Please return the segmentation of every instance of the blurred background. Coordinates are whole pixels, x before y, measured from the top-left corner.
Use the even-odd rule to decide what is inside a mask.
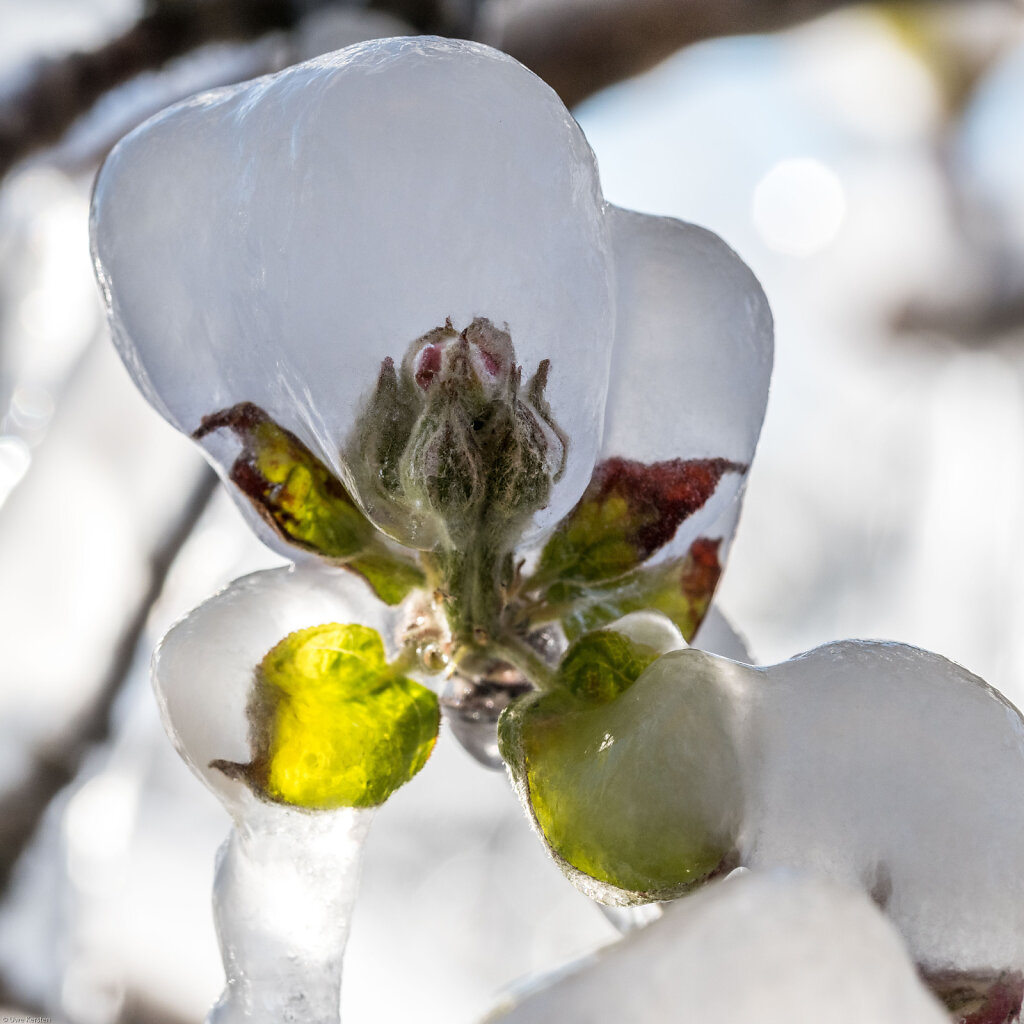
[[[597,154],[608,199],[626,207],[695,221],[723,235],[761,277],[777,319],[776,370],[764,433],[719,602],[761,662],[777,661],[825,641],[852,636],[903,640],[946,654],[1024,703],[1024,6],[1005,0],[858,6],[830,0],[489,0],[384,0],[362,4],[293,0],[0,0],[0,1006],[79,1024],[200,1021],[223,981],[209,907],[214,853],[229,828],[226,815],[179,761],[162,732],[148,685],[147,662],[156,640],[173,620],[232,577],[277,562],[251,536],[194,450],[142,402],[109,345],[89,261],[87,227],[90,181],[109,146],[150,112],[197,90],[254,76],[364,38],[424,30],[478,38],[508,50],[551,82],[573,107]],[[346,971],[345,1014],[355,1024],[475,1021],[503,986],[610,940],[612,925],[545,860],[502,776],[477,767],[445,733],[429,768],[379,812],[369,840]]]

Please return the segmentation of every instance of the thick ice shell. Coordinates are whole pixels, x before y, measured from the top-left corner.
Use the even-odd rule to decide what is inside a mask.
[[[673,219],[645,216],[610,206],[617,281],[617,324],[601,458],[620,457],[647,462],[675,459],[723,458],[749,467],[764,417],[773,358],[773,320],[764,294],[752,272],[720,238],[705,229]],[[711,500],[680,527],[674,539],[657,556],[658,560],[685,552],[696,537],[732,539],[746,475],[726,473]]]
[[[235,581],[177,622],[163,638],[153,658],[153,680],[164,725],[184,760],[237,816],[252,811],[253,796],[247,787],[209,766],[216,759],[246,763],[250,760],[249,726],[246,709],[253,683],[253,670],[273,646],[296,629],[330,622],[357,623],[375,628],[386,638],[393,634],[392,612],[375,599],[366,584],[341,570],[309,567],[291,567],[254,573]]]
[[[480,315],[508,326],[526,377],[543,358],[552,359],[548,395],[555,418],[571,438],[568,469],[540,522],[553,522],[571,507],[589,480],[600,438],[613,326],[612,271],[604,210],[594,158],[578,126],[549,87],[515,61],[482,45],[431,38],[373,40],[260,79],[200,96],[162,112],[117,145],[97,180],[92,219],[95,260],[121,355],[149,400],[178,427],[190,433],[204,415],[244,400],[257,403],[343,473],[338,450],[388,355],[400,360],[410,342],[451,317],[458,328]],[[216,457],[229,461],[233,452],[221,445]]]
[[[792,876],[752,873],[720,882],[668,908],[662,919],[634,932],[539,991],[529,993],[512,1009],[488,1019],[506,1024],[622,1024],[661,1024],[668,1021],[698,1021],[702,1024],[793,1024],[796,1020],[827,1024],[946,1024],[949,1018],[922,986],[897,934],[864,896],[823,883]]]
[[[1018,711],[979,678],[939,656],[903,645],[849,641],[829,645],[763,671],[765,679],[751,679],[747,690],[752,728],[743,750],[748,801],[741,860],[750,866],[794,866],[866,888],[898,926],[916,960],[930,969],[982,970],[1024,967],[1024,724]]]
[[[713,689],[731,708],[729,733],[705,728],[709,752],[687,751],[698,763],[725,741],[735,749],[741,777],[742,809],[736,842],[739,862],[753,868],[794,868],[867,890],[901,930],[916,961],[929,970],[984,971],[1024,968],[1024,724],[1018,711],[982,680],[938,655],[896,643],[845,641],[824,646],[773,667],[754,668],[692,650],[669,653],[650,667],[629,692],[644,687],[651,696],[700,683]],[[658,755],[673,767],[672,738],[666,726],[661,756],[648,751],[647,776],[657,776]],[[700,793],[716,794],[720,787],[713,773],[695,773],[689,785]]]
[[[950,972],[983,976],[1024,969],[1024,722],[1016,709],[980,679],[938,655],[895,643],[846,641],[830,644],[775,666],[756,668],[690,648],[662,655],[620,696],[589,711],[589,727],[605,739],[590,757],[560,765],[555,747],[549,761],[565,778],[560,828],[576,827],[571,845],[620,880],[635,877],[653,855],[669,865],[677,842],[678,885],[666,878],[658,882],[664,892],[691,885],[686,845],[708,832],[716,837],[724,861],[757,869],[786,868],[821,876],[868,893],[899,928],[915,961],[931,974]],[[553,854],[572,882],[604,903],[648,902],[653,893],[594,880]],[[523,753],[514,749],[509,755],[524,803],[532,798],[523,783]],[[634,830],[624,842],[605,822],[634,822]],[[647,847],[638,853],[638,836],[647,836]]]

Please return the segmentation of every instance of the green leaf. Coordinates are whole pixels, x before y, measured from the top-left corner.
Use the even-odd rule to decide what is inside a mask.
[[[655,660],[656,653],[643,645],[637,644],[622,634],[611,630],[603,630],[584,635],[571,646],[562,659],[556,675],[556,686],[564,687],[568,692],[586,702],[600,704],[614,699],[631,686],[647,666]]]
[[[667,616],[680,630],[687,642],[692,641],[709,607],[721,574],[718,556],[721,541],[698,537],[685,556],[648,569],[640,569],[609,584],[589,587],[578,584],[554,584],[547,592],[547,600],[560,610],[560,620],[570,641],[592,630],[599,629],[629,613],[642,610],[657,611]]]
[[[362,576],[382,601],[391,606],[401,603],[412,590],[425,586],[425,574],[417,565],[397,557],[387,549],[371,551],[348,562],[346,567]]]
[[[389,668],[381,638],[374,629],[358,625],[326,624],[293,632],[270,651],[257,668],[249,708],[252,760],[246,765],[214,761],[214,766],[247,782],[262,798],[308,809],[376,806],[421,770],[433,749],[439,726],[439,706],[435,693]]]
[[[230,428],[242,442],[242,450],[231,467],[231,479],[248,498],[264,521],[285,541],[362,574],[381,599],[390,605],[400,603],[411,590],[424,584],[424,576],[417,566],[390,550],[335,475],[295,435],[275,423],[262,409],[252,403],[242,403],[204,418],[192,437],[198,440],[217,429]]]
[[[676,897],[731,863],[742,807],[742,785],[738,759],[718,690],[708,679],[708,657],[697,651],[680,651],[651,661],[652,652],[620,636],[624,644],[597,639],[601,634],[589,634],[572,646],[558,675],[563,686],[548,692],[536,692],[506,708],[499,721],[499,746],[521,797],[559,865],[574,882],[590,894],[610,902],[639,902]]]
[[[648,464],[614,457],[598,465],[582,498],[551,536],[542,552],[535,578],[526,584],[526,589],[538,589],[556,582],[594,584],[612,580],[633,571],[673,538],[680,524],[704,505],[714,492],[722,476],[728,472],[745,472],[745,467],[724,459],[676,460]]]

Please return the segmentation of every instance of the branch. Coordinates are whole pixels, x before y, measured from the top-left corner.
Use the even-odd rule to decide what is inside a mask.
[[[606,86],[643,72],[688,45],[711,38],[779,30],[856,3],[856,0],[501,0],[489,7],[481,38],[515,57],[551,85],[569,108]],[[953,0],[931,0],[942,4]]]
[[[142,72],[157,68],[203,44],[215,41],[252,39],[274,30],[293,28],[299,18],[292,0],[163,0],[121,35],[91,52],[74,52],[57,59],[41,61],[28,71],[21,83],[0,99],[0,178],[6,175],[14,164],[39,149],[57,143],[72,124],[105,94]]]
[[[964,299],[944,302],[920,300],[910,302],[896,312],[892,320],[893,331],[903,334],[922,333],[945,338],[966,347],[985,347],[1024,331],[1024,288],[1017,290],[975,294]]]
[[[510,53],[552,85],[569,107],[604,87],[641,72],[685,46],[708,38],[780,29],[851,4],[856,0],[490,0],[368,0],[365,7],[401,18],[415,31],[479,39]],[[292,29],[309,12],[330,5],[330,0],[158,0],[154,8],[124,33],[94,51],[74,53],[37,64],[19,86],[0,96],[0,180],[19,160],[60,141],[71,125],[107,93],[143,72],[155,70],[205,44],[217,41],[254,39],[271,31]],[[334,6],[355,5],[355,0],[335,0]]]
[[[104,680],[90,707],[72,727],[72,736],[61,737],[59,749],[53,748],[37,756],[31,773],[25,781],[0,799],[0,894],[7,890],[15,863],[33,836],[52,798],[76,777],[89,750],[109,735],[111,709],[124,684],[140,641],[144,635],[150,609],[161,592],[172,563],[191,533],[216,489],[217,479],[212,470],[205,468],[175,523],[151,557],[149,585],[124,633],[111,661]]]

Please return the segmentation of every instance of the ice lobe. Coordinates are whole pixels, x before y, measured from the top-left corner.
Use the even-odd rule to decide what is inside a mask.
[[[744,467],[751,463],[765,410],[773,357],[773,322],[767,299],[752,272],[720,238],[705,229],[673,219],[647,216],[609,207],[616,264],[617,324],[601,458],[622,457],[646,463],[675,459],[724,459]],[[718,483],[713,499],[681,525],[671,543],[659,552],[657,561],[684,553],[697,537],[732,538],[746,476],[741,473],[726,473]]]
[[[751,873],[714,884],[668,908],[661,919],[634,932],[543,988],[525,994],[512,1009],[494,1014],[489,1020],[506,1024],[530,1024],[553,1021],[563,1024],[661,1024],[666,1021],[691,1020],[707,1024],[792,1024],[797,1020],[822,1024],[948,1024],[949,1019],[921,984],[897,934],[865,896],[822,882],[785,874]]]
[[[508,328],[526,379],[544,358],[552,361],[547,395],[554,417],[573,439],[566,473],[541,519],[553,523],[580,497],[597,456],[614,324],[609,231],[594,158],[578,126],[549,87],[513,59],[478,44],[425,37],[371,41],[286,69],[278,74],[196,97],[160,113],[117,145],[97,181],[92,219],[94,256],[121,355],[146,397],[177,427],[191,433],[204,415],[250,400],[296,434],[352,486],[339,452],[387,356],[399,360],[411,342],[450,319],[459,330],[480,315]]]
[[[762,668],[745,666],[691,649],[664,655],[637,680],[633,690],[661,708],[667,691],[701,684],[729,709],[697,733],[709,750],[688,749],[687,758],[698,765],[727,743],[738,758],[740,804],[734,845],[739,863],[754,869],[788,867],[867,891],[902,932],[914,960],[929,972],[986,973],[1024,968],[1024,724],[1018,711],[983,681],[940,656],[896,643],[848,641],[826,645],[779,665]],[[716,781],[713,772],[696,773],[689,785],[709,799],[718,791],[735,803],[735,780]],[[661,753],[646,752],[646,774],[657,776],[659,759],[674,763],[671,721],[662,728]]]
[[[979,678],[939,656],[903,645],[849,641],[830,645],[755,674],[745,692],[751,708],[749,743],[744,746],[747,808],[741,860],[752,867],[791,866],[867,889],[900,929],[916,961],[929,970],[983,971],[1024,967],[1024,724],[1018,711]]]
[[[356,623],[373,627],[385,637],[393,635],[393,613],[375,599],[363,581],[341,570],[306,566],[267,570],[237,580],[180,620],[163,638],[153,659],[153,679],[163,723],[184,760],[239,821],[261,805],[244,784],[209,766],[214,759],[246,763],[250,758],[249,725],[246,708],[253,685],[253,671],[269,650],[291,631],[328,622]]]

